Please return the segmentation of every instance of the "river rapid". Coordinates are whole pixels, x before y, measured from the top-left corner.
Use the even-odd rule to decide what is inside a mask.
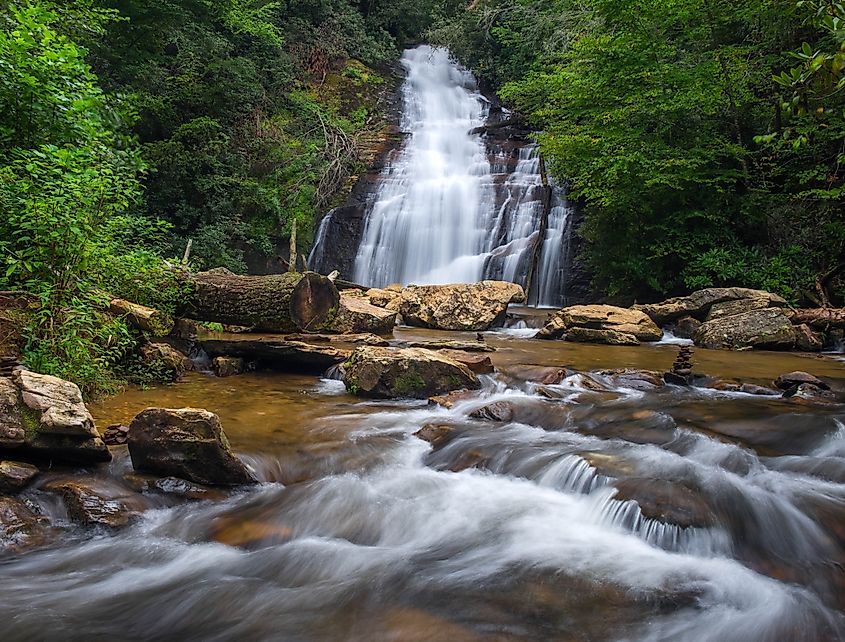
[[[296,375],[254,373],[224,380],[193,373],[179,383],[148,390],[130,390],[93,408],[99,426],[126,421],[146,406],[199,406],[218,413],[233,446],[264,481],[259,487],[216,494],[208,500],[184,503],[153,492],[140,495],[147,509],[128,528],[115,532],[75,526],[36,489],[27,492],[62,528],[48,548],[2,560],[0,616],[2,640],[721,640],[835,640],[845,638],[845,406],[696,388],[656,387],[609,374],[572,374],[553,384],[536,383],[551,366],[587,371],[626,366],[665,371],[678,351],[673,345],[621,348],[534,341],[515,330],[487,334],[498,373],[483,376],[484,388],[447,408],[422,402],[363,401],[347,395],[339,382]],[[693,355],[696,371],[765,385],[781,373],[802,368],[845,388],[843,365],[835,359],[766,353],[697,352]],[[129,457],[118,447],[114,463],[85,475],[132,491]],[[447,426],[451,440],[436,447],[414,435],[425,425]],[[461,334],[398,329],[396,339],[468,338]]]

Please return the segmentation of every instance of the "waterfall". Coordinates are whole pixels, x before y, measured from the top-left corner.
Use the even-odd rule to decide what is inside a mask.
[[[529,300],[535,304],[553,306],[563,304],[568,219],[571,210],[560,185],[544,185],[537,145],[529,141],[484,137],[477,131],[489,120],[489,103],[479,91],[474,76],[451,60],[448,50],[423,45],[406,51],[400,60],[407,74],[403,87],[401,129],[407,136],[400,150],[383,168],[376,191],[369,196],[363,218],[363,228],[354,261],[353,278],[358,283],[381,287],[394,283],[435,284],[478,281],[486,278],[517,282],[530,289]],[[334,232],[334,223],[328,216],[321,225],[313,255],[320,258],[312,267],[330,269],[321,247]]]

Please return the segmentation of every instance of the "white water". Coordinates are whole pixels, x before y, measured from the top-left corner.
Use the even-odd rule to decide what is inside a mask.
[[[448,50],[422,46],[406,51],[401,61],[408,74],[402,90],[403,100],[402,129],[410,135],[396,159],[383,171],[381,186],[367,213],[361,242],[355,260],[354,281],[380,287],[393,283],[435,284],[478,281],[486,277],[517,282],[525,286],[537,243],[541,243],[534,300],[545,305],[560,304],[566,223],[570,210],[557,188],[553,192],[545,239],[540,239],[544,189],[536,145],[529,144],[515,150],[489,148],[480,135],[470,132],[485,123],[488,113],[487,100],[478,92],[473,75],[450,60]],[[329,227],[321,224],[314,255],[318,255]],[[510,160],[515,169],[509,172],[509,154],[519,156]]]

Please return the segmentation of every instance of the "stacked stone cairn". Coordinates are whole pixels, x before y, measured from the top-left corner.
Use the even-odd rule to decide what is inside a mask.
[[[672,370],[664,374],[664,381],[669,384],[686,386],[690,384],[692,373],[692,360],[693,348],[690,346],[681,346],[675,361],[672,366]]]

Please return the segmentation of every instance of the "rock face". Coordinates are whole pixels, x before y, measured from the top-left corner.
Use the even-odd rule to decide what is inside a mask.
[[[710,288],[694,292],[688,296],[671,298],[659,303],[633,306],[634,308],[645,313],[656,323],[661,326],[685,316],[691,316],[699,320],[705,320],[712,308],[718,304],[731,301],[746,300],[745,303],[729,307],[716,308],[716,316],[709,320],[714,320],[720,316],[750,311],[761,307],[777,307],[786,305],[786,301],[779,296],[765,291],[746,288]]]
[[[521,286],[512,283],[496,281],[484,281],[473,284],[462,284],[419,286],[409,286],[402,291],[399,311],[406,324],[445,330],[472,331],[485,330],[503,322],[509,303],[525,302],[525,294]]]
[[[554,339],[563,338],[569,341],[608,343],[624,345],[635,345],[642,341],[659,341],[662,337],[662,331],[646,314],[638,310],[629,309],[606,305],[581,305],[565,308],[554,314],[536,336],[542,339]]]
[[[30,464],[10,461],[0,461],[0,493],[13,494],[18,492],[27,486],[39,473],[38,468]]]
[[[464,365],[434,351],[414,348],[400,349],[394,348],[360,347],[344,365],[345,371],[344,381],[348,390],[354,394],[368,397],[383,398],[409,397],[422,399],[463,388],[477,389],[481,386],[475,375]]]
[[[362,295],[354,294],[345,291],[340,293],[340,304],[337,316],[333,322],[331,327],[333,331],[343,334],[369,333],[376,334],[390,334],[396,322],[397,312],[371,304],[368,298]]]
[[[129,452],[135,470],[170,476],[175,476],[206,485],[235,485],[255,483],[256,479],[246,467],[233,453],[217,416],[205,410],[190,408],[172,410],[152,407],[142,412],[133,419],[128,435]]]
[[[0,448],[14,448],[34,456],[78,463],[92,463],[110,461],[111,456],[95,427],[94,422],[83,401],[79,388],[74,384],[52,376],[40,374],[17,368],[10,378],[0,378]]]
[[[707,348],[724,348],[735,349],[739,348],[790,349],[794,347],[796,342],[796,333],[790,321],[779,307],[755,310],[732,316],[718,318],[704,323],[695,334],[693,338],[696,345]]]

